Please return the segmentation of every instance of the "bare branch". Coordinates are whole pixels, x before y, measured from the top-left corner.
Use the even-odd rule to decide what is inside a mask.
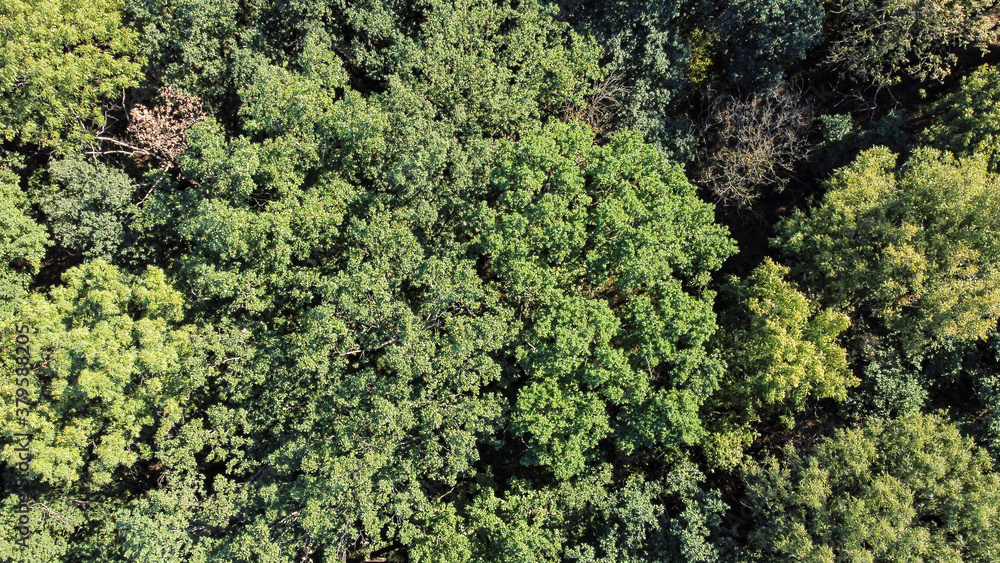
[[[783,87],[768,93],[756,93],[746,98],[729,95],[720,95],[710,99],[700,119],[699,128],[702,134],[693,181],[708,188],[721,204],[747,208],[767,187],[779,192],[787,185],[796,164],[809,155],[808,132],[812,119],[811,108],[801,101],[803,97]]]

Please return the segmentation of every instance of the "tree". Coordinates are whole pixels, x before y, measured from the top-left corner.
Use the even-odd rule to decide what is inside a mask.
[[[812,121],[810,108],[787,86],[762,93],[755,93],[745,98],[725,94],[711,95],[698,124],[700,141],[696,155],[694,181],[705,186],[721,204],[743,208],[748,207],[769,188],[780,192],[789,182],[796,166],[809,156],[808,132]]]
[[[54,183],[32,194],[43,212],[54,237],[65,249],[82,254],[86,258],[104,258],[107,262],[114,258],[125,241],[126,230],[135,211],[132,199],[135,189],[130,178],[120,170],[101,164],[92,164],[75,157],[52,162],[48,170]]]
[[[721,11],[712,25],[729,60],[728,79],[741,86],[775,86],[781,82],[786,68],[791,64],[805,57],[806,53],[823,40],[821,32],[824,13],[823,4],[815,0],[770,0],[766,2],[742,0],[731,2],[719,2]]]
[[[130,122],[127,128],[130,137],[127,141],[107,136],[99,136],[98,140],[111,145],[108,149],[98,151],[104,155],[113,154],[127,154],[138,162],[153,160],[163,169],[170,169],[176,166],[178,156],[188,148],[185,137],[190,127],[206,118],[200,99],[179,92],[168,86],[160,93],[161,103],[150,108],[138,103],[129,111]]]
[[[964,77],[958,90],[944,96],[926,110],[932,117],[933,123],[922,133],[923,140],[938,148],[951,151],[960,156],[969,156],[979,153],[986,155],[989,159],[991,170],[995,172],[1000,171],[1000,70],[990,65],[983,65],[968,76]]]
[[[621,483],[613,483],[610,466],[605,465],[593,473],[553,487],[536,488],[521,479],[500,496],[490,489],[481,492],[469,509],[475,540],[472,560],[501,562],[550,561],[562,558],[605,563],[624,561],[636,563],[659,561],[710,562],[718,560],[719,552],[712,540],[718,532],[725,507],[718,492],[703,486],[704,476],[693,463],[683,463],[670,472],[662,487],[646,481],[640,476],[633,476]]]
[[[825,304],[842,308],[864,319],[877,320],[901,341],[905,349],[914,354],[927,344],[934,348],[951,342],[983,339],[994,329],[1000,316],[1000,240],[996,233],[1000,220],[1000,179],[988,171],[984,155],[961,159],[930,149],[917,149],[900,169],[896,165],[896,156],[883,147],[864,151],[852,165],[838,170],[828,182],[828,193],[810,215],[798,210],[778,225],[777,244],[789,255],[798,259],[797,272],[821,293]]]
[[[469,133],[485,136],[509,135],[515,131],[525,133],[545,115],[557,114],[566,106],[582,105],[583,96],[590,91],[590,82],[602,76],[597,64],[598,50],[591,39],[570,31],[568,25],[552,20],[553,8],[536,1],[495,3],[442,1],[435,4],[422,26],[420,41],[408,49],[402,50],[397,72],[390,80],[392,89],[401,95],[411,88],[430,101],[434,109],[445,119],[472,129]]]
[[[617,0],[613,2],[569,2],[561,15],[578,30],[594,37],[603,50],[603,58],[610,72],[620,76],[627,92],[617,107],[616,120],[622,128],[629,127],[642,131],[646,139],[676,158],[686,158],[690,153],[690,123],[675,109],[681,106],[690,50],[685,33],[687,27],[684,23],[685,3],[679,0],[649,3],[630,0]]]
[[[837,338],[849,325],[848,316],[829,309],[821,309],[785,279],[788,269],[767,259],[744,280],[732,280],[720,295],[720,302],[728,305],[720,317],[720,329],[715,343],[727,365],[727,373],[720,383],[720,390],[712,397],[706,410],[714,414],[706,416],[722,432],[710,442],[720,465],[734,464],[739,458],[739,452],[727,452],[725,446],[739,440],[750,441],[757,435],[750,427],[754,423],[781,414],[788,425],[793,414],[804,409],[807,400],[823,398],[846,399],[848,387],[859,383],[847,370],[847,353],[837,342]]]
[[[989,367],[981,371],[986,376],[979,378],[978,394],[987,412],[987,417],[977,417],[976,422],[984,428],[980,431],[986,437],[983,441],[989,448],[995,461],[1000,459],[1000,337],[994,337],[988,354],[986,363]]]
[[[142,60],[138,55],[138,34],[122,24],[122,1],[60,0],[18,0],[6,2],[0,8],[0,136],[5,140],[63,150],[80,141],[92,139],[94,129],[104,124],[102,102],[121,99],[124,89],[136,85],[141,76]]]
[[[514,431],[527,434],[531,462],[552,467],[559,479],[583,472],[587,459],[599,454],[598,442],[608,436],[623,453],[647,447],[675,452],[680,445],[697,443],[703,432],[697,407],[715,387],[718,364],[704,347],[715,326],[711,303],[714,296],[707,288],[708,275],[733,249],[725,231],[712,221],[711,208],[698,200],[679,169],[633,133],[621,133],[604,147],[593,147],[590,130],[553,124],[541,135],[510,148],[493,177],[496,205],[480,205],[475,223],[484,226],[477,243],[478,252],[490,258],[490,268],[512,309],[523,311],[527,323],[516,353],[525,377],[513,415]]]
[[[826,25],[829,44],[828,63],[854,78],[880,86],[890,86],[905,78],[940,81],[950,73],[957,60],[956,51],[975,47],[984,51],[1000,37],[998,6],[994,0],[960,0],[956,2],[933,0],[837,0],[829,9]]]
[[[271,140],[226,139],[211,119],[193,126],[181,165],[194,187],[154,192],[143,214],[161,214],[159,228],[191,249],[174,263],[177,277],[193,292],[193,315],[216,324],[247,328],[258,360],[227,346],[225,383],[227,407],[213,409],[206,426],[238,429],[227,454],[243,481],[262,467],[273,467],[236,503],[243,522],[221,545],[217,556],[230,559],[245,551],[305,553],[318,547],[339,555],[406,548],[428,553],[431,534],[456,554],[480,548],[460,531],[460,508],[472,502],[468,484],[496,459],[519,459],[566,482],[616,454],[598,447],[591,428],[608,428],[621,451],[669,451],[676,461],[681,447],[699,440],[698,404],[714,384],[718,364],[704,348],[714,326],[708,275],[734,250],[723,229],[713,224],[711,206],[700,202],[678,168],[632,133],[599,148],[587,126],[552,123],[518,140],[484,140],[474,128],[499,114],[454,114],[435,109],[436,122],[387,95],[384,109],[349,94],[332,101],[312,77],[266,67],[247,98],[247,124]],[[442,144],[423,147],[385,142],[386,113],[394,121],[415,113],[426,137]],[[497,439],[508,426],[531,443],[530,453]],[[532,403],[552,404],[552,393],[568,399],[547,412],[534,413]],[[286,532],[279,537],[258,534],[279,522]],[[346,163],[335,172],[321,168],[328,162]],[[574,549],[586,549],[589,541],[582,535]],[[575,420],[576,412],[594,414],[590,420]],[[588,369],[590,357],[606,363]],[[532,123],[533,109],[519,119]],[[515,421],[507,413],[516,399]],[[310,405],[307,413],[289,405]]]
[[[940,375],[923,370],[923,357],[915,358],[899,350],[896,342],[891,338],[864,338],[854,351],[854,359],[859,368],[861,383],[847,402],[847,410],[856,420],[871,417],[885,418],[918,414],[924,411],[928,403],[932,379]]]
[[[17,300],[26,295],[26,290],[34,275],[38,273],[49,241],[45,228],[28,215],[28,199],[20,188],[18,176],[7,168],[0,168],[0,301],[0,317],[5,318],[7,314],[11,313]]]
[[[5,544],[6,555],[25,561],[84,560],[92,558],[116,512],[138,491],[154,487],[149,480],[162,449],[189,411],[188,400],[204,382],[204,370],[191,328],[180,324],[183,303],[180,294],[170,287],[161,271],[152,267],[140,276],[129,275],[99,259],[69,270],[64,276],[64,285],[53,288],[47,296],[34,294],[17,309],[18,334],[29,339],[25,350],[16,351],[13,337],[3,341],[0,429],[6,440],[1,456],[9,469],[21,459],[15,448],[14,434],[30,435],[16,443],[24,443],[31,455],[21,474],[31,482],[27,514],[32,538],[28,549]],[[6,543],[16,533],[8,520],[1,531]],[[8,506],[19,497],[9,492],[4,501]],[[22,365],[32,366],[25,375]]]
[[[151,429],[162,439],[181,418],[184,398],[200,384],[198,372],[187,369],[186,361],[193,355],[190,329],[177,325],[181,317],[182,297],[168,285],[161,270],[149,269],[143,276],[132,277],[98,260],[67,271],[64,278],[65,286],[53,288],[48,299],[36,294],[19,309],[18,320],[31,329],[31,365],[41,364],[29,386],[30,393],[39,400],[27,418],[28,428],[37,437],[31,448],[38,453],[31,466],[39,480],[53,487],[68,487],[80,482],[101,486],[108,484],[119,465],[128,467],[141,459],[149,459],[151,451],[145,432]],[[14,418],[14,385],[5,383],[4,431],[9,435]],[[4,460],[11,461],[11,449],[4,449]],[[14,370],[9,361],[4,369]]]
[[[854,430],[838,430],[834,436],[822,439],[812,452],[798,452],[788,447],[780,460],[774,457],[748,471],[747,498],[757,526],[750,538],[749,555],[759,561],[847,561],[956,560],[994,561],[1000,536],[1000,475],[993,471],[990,457],[939,416],[909,416],[886,422],[875,419]]]
[[[241,20],[239,3],[233,0],[216,1],[190,0],[125,0],[125,9],[132,29],[138,32],[138,51],[144,59],[146,79],[145,83],[157,90],[170,87],[198,97],[216,110],[218,120],[228,125],[239,107],[239,99],[236,93],[247,69],[261,53],[255,52],[257,36],[253,27],[260,7],[247,7]]]
[[[851,164],[861,152],[879,146],[887,147],[894,152],[900,154],[909,154],[914,147],[912,138],[908,130],[911,119],[901,112],[890,110],[883,116],[867,123],[855,119],[849,114],[828,114],[818,116],[818,128],[822,139],[814,149],[812,162],[814,178],[827,178],[837,169]]]

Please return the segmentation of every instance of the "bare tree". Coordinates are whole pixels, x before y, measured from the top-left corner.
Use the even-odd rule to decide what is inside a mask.
[[[739,97],[731,94],[711,95],[698,121],[699,141],[693,177],[694,182],[708,189],[722,205],[746,208],[767,189],[778,191],[785,189],[795,165],[809,156],[808,132],[812,121],[812,109],[800,94],[785,86],[765,93],[756,93],[748,97]]]
[[[205,118],[206,114],[201,101],[197,96],[187,95],[168,86],[160,94],[160,103],[151,107],[140,104],[135,105],[129,113],[130,123],[127,130],[131,138],[128,142],[114,137],[98,136],[99,140],[110,143],[117,148],[100,152],[126,154],[140,161],[147,160],[155,161],[160,168],[169,169],[176,165],[178,156],[187,148],[186,135],[191,126]]]
[[[565,114],[568,119],[582,121],[588,124],[599,134],[604,135],[615,131],[619,128],[616,119],[617,108],[621,101],[628,93],[628,89],[624,84],[623,75],[613,73],[595,84],[593,93],[587,97],[585,107],[581,108],[570,106],[565,107]]]

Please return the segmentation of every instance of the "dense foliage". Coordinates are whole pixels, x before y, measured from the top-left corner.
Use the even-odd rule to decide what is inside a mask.
[[[135,30],[123,25],[120,2],[28,0],[5,2],[0,10],[0,138],[26,145],[37,144],[69,151],[82,149],[80,143],[93,137],[94,129],[104,125],[104,107],[120,98],[125,88],[136,86],[142,73],[142,60],[138,55],[139,38]]]
[[[13,0],[0,4],[0,467],[0,558],[13,561],[508,562],[924,561],[1000,561],[1000,473],[1000,179],[997,175],[997,6],[991,0],[944,2],[795,0],[631,2],[473,0],[353,1]]]
[[[927,141],[944,150],[949,150],[960,156],[970,156],[974,154],[983,154],[989,158],[991,169],[995,172],[1000,170],[1000,70],[990,65],[984,65],[962,79],[961,88],[941,98],[928,109],[934,121],[924,134]]]
[[[993,470],[991,458],[935,415],[903,417],[889,422],[873,421],[860,428],[838,432],[832,437],[823,439],[809,454],[803,455],[790,448],[782,460],[770,459],[750,469],[748,495],[754,515],[763,524],[750,541],[753,559],[767,561],[890,561],[935,559],[985,561],[994,560],[1000,536],[1000,477]]]
[[[1000,15],[995,0],[962,0],[951,2],[932,0],[837,0],[831,3],[828,22],[830,29],[829,63],[858,79],[884,85],[896,83],[905,78],[924,80],[941,80],[949,74],[958,60],[958,51],[971,48],[985,49],[996,43],[1000,32]]]
[[[988,171],[985,154],[963,159],[929,149],[916,149],[903,166],[896,170],[897,156],[882,147],[863,152],[852,165],[838,170],[830,179],[824,200],[807,215],[797,211],[779,226],[783,250],[799,258],[799,267],[831,305],[842,307],[866,320],[878,320],[910,350],[984,338],[995,328],[1000,315],[1000,179]]]

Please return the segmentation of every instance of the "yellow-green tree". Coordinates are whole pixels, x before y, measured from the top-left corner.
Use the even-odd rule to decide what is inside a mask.
[[[3,420],[4,435],[18,431],[33,433],[31,473],[41,482],[56,488],[108,485],[119,467],[127,467],[151,456],[150,440],[142,438],[146,432],[156,432],[162,439],[181,418],[184,400],[200,381],[184,364],[192,355],[191,329],[177,325],[182,313],[182,296],[167,283],[161,270],[150,268],[143,276],[133,277],[100,260],[70,270],[64,277],[65,285],[53,288],[48,296],[33,295],[17,310],[16,324],[29,327],[31,374],[25,387],[35,403],[25,416],[16,416],[13,338],[4,341]],[[2,457],[9,463],[13,458],[12,449],[4,448]]]
[[[0,135],[4,140],[59,149],[91,137],[94,129],[104,124],[103,101],[121,99],[125,88],[136,85],[141,75],[142,62],[138,57],[138,34],[122,24],[123,1],[65,0],[9,0],[0,5]]]
[[[854,561],[996,561],[1000,535],[1000,476],[993,469],[990,457],[939,416],[910,416],[887,422],[872,420],[859,429],[837,431],[833,437],[823,439],[810,454],[788,449],[781,458],[771,458],[748,472],[748,505],[752,508],[754,527],[748,552],[751,560],[839,562]]]
[[[795,413],[804,409],[807,400],[823,398],[844,399],[850,386],[858,382],[847,369],[847,353],[837,342],[838,336],[850,325],[848,316],[828,308],[821,308],[785,279],[789,269],[767,259],[744,280],[733,280],[719,296],[724,307],[715,343],[727,365],[727,370],[708,406],[713,414],[706,417],[719,432],[711,437],[709,450],[717,463],[724,466],[739,462],[738,444],[752,440],[756,435],[752,424],[781,415],[789,425]]]
[[[933,117],[933,122],[923,133],[924,140],[936,147],[951,151],[960,156],[969,156],[980,152],[989,158],[992,171],[1000,171],[1000,69],[991,65],[984,65],[962,79],[960,88],[942,98],[930,106],[929,112]]]
[[[897,156],[883,147],[863,152],[851,165],[838,170],[828,182],[828,191],[820,205],[808,213],[798,211],[778,225],[778,243],[786,253],[799,259],[798,272],[821,293],[824,303],[850,312],[854,318],[875,319],[899,338],[905,348],[912,352],[928,346],[985,338],[995,327],[1000,314],[1000,177],[987,171],[987,158],[982,155],[959,159],[932,149],[917,149],[902,167],[896,165]]]
[[[0,168],[0,301],[0,315],[11,312],[14,301],[24,295],[33,276],[39,271],[48,241],[44,226],[38,224],[27,213],[29,204],[28,199],[19,187],[17,175],[7,169]]]

